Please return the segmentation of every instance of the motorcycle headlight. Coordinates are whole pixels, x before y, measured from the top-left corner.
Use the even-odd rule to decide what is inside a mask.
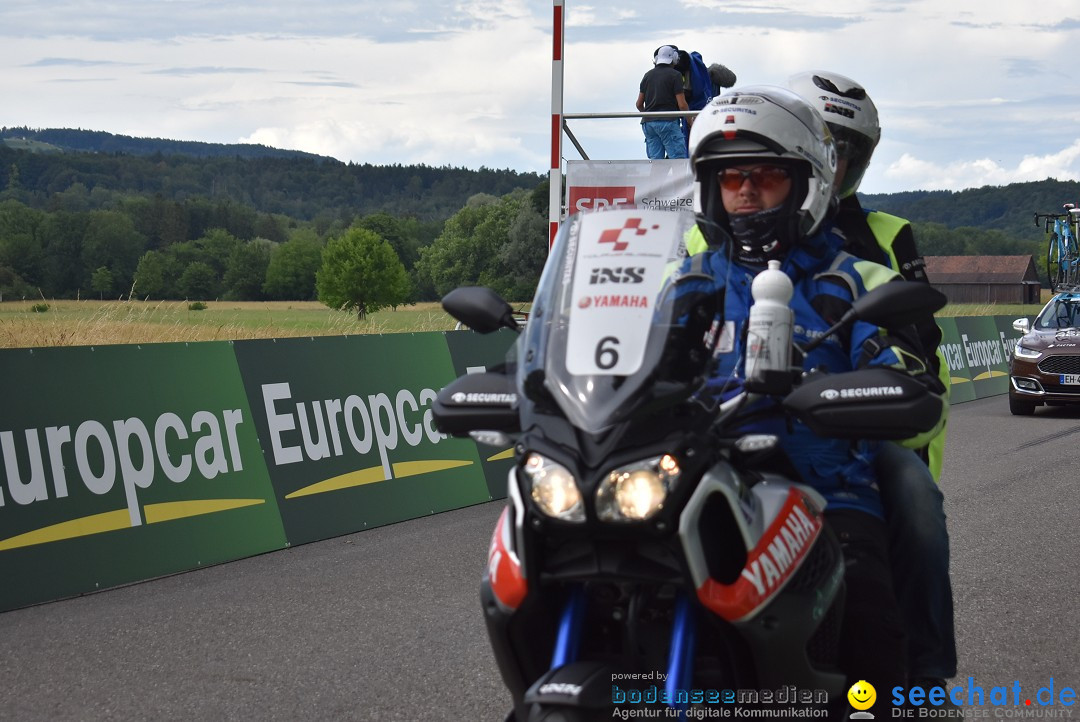
[[[543,513],[554,518],[571,522],[584,522],[585,516],[582,498],[573,474],[563,466],[539,454],[532,453],[526,459],[523,469],[523,473],[530,487],[530,495],[537,506]]]
[[[1014,355],[1019,358],[1033,359],[1037,358],[1041,355],[1040,351],[1029,349],[1023,346],[1018,342],[1015,346],[1014,351]]]
[[[637,462],[627,466],[612,470],[598,488],[596,499],[596,507],[598,518],[603,521],[620,522],[631,522],[647,520],[661,510],[669,493],[678,479],[680,472],[678,461],[672,455],[666,455]]]

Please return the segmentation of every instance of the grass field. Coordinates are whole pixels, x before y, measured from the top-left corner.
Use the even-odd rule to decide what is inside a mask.
[[[332,310],[317,302],[209,302],[205,310],[189,311],[187,301],[48,301],[48,311],[36,312],[32,309],[45,302],[22,301],[0,303],[0,348],[10,348],[230,340],[309,336],[376,334],[452,330],[456,323],[434,302],[381,311],[359,320],[354,313]]]
[[[209,302],[205,310],[189,311],[187,302],[62,300],[47,302],[48,311],[36,312],[32,309],[45,301],[0,302],[0,348],[34,348],[38,347],[232,340],[310,336],[376,334],[453,330],[456,322],[435,303],[423,303],[377,312],[360,321],[353,313],[331,310],[317,302]],[[1032,316],[1040,310],[1041,305],[949,305],[938,316],[1008,315]],[[514,309],[524,308],[527,304],[516,303]]]

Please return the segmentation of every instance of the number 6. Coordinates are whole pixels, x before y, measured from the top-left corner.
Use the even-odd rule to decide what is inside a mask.
[[[619,357],[617,351],[613,347],[619,345],[619,340],[615,337],[608,336],[601,339],[597,346],[595,357],[595,362],[597,367],[604,370],[608,370],[614,367],[618,363]]]

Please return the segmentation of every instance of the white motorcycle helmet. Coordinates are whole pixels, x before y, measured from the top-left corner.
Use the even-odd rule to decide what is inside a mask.
[[[840,74],[823,71],[808,71],[791,77],[787,83],[791,89],[808,100],[826,121],[836,140],[839,157],[848,159],[847,168],[837,192],[838,198],[846,198],[857,191],[881,135],[878,112],[875,105],[861,85]]]
[[[822,118],[806,100],[790,90],[776,86],[758,85],[733,89],[712,100],[700,113],[692,126],[689,140],[690,158],[695,178],[695,206],[705,220],[699,224],[706,239],[712,245],[723,244],[725,234],[735,241],[735,255],[746,264],[762,265],[769,259],[782,257],[792,245],[817,231],[831,210],[837,155],[832,137]],[[724,168],[755,161],[787,166],[792,180],[791,191],[782,206],[756,213],[729,217],[721,200],[717,173]]]

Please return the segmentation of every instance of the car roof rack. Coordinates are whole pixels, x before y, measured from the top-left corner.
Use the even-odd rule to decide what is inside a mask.
[[[1065,285],[1063,284],[1057,286],[1054,291],[1054,295],[1075,295],[1080,294],[1080,284]]]

